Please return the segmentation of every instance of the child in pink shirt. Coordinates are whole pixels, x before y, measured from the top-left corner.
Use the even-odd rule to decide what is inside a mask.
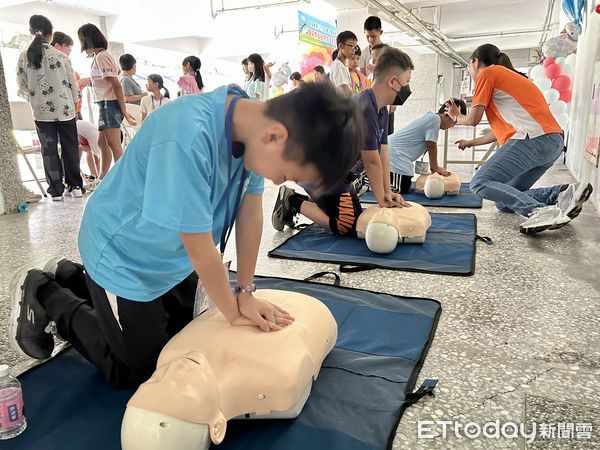
[[[177,83],[180,88],[180,95],[185,95],[202,93],[204,87],[201,74],[200,73],[201,63],[200,59],[194,56],[188,56],[182,61],[182,66],[184,74],[179,79]]]

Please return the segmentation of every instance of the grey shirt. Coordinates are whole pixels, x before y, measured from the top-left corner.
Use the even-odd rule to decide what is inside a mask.
[[[124,96],[138,95],[142,93],[142,90],[138,83],[132,78],[126,75],[122,75],[119,79],[123,89]],[[136,101],[129,101],[126,103],[130,103],[140,105],[140,100]]]

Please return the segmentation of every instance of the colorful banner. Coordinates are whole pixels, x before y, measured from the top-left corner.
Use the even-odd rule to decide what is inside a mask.
[[[299,25],[299,40],[312,45],[336,48],[336,43],[337,31],[335,25],[323,21],[300,11],[298,11]]]

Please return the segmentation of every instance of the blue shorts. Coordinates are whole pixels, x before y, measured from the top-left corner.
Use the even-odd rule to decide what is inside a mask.
[[[118,100],[106,100],[97,102],[99,109],[98,130],[101,131],[105,129],[120,128],[122,122],[124,117],[123,113],[121,111]]]

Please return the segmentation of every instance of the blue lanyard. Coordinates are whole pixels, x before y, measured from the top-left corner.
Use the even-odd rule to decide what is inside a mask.
[[[232,213],[230,207],[229,195],[231,187],[233,183],[232,176],[232,162],[233,158],[232,151],[232,127],[233,113],[235,105],[239,99],[244,98],[241,96],[236,96],[231,99],[226,116],[225,123],[225,131],[227,142],[227,159],[228,181],[224,197],[226,205],[226,209],[225,218],[220,241],[220,251],[223,255],[231,233],[239,208],[241,201],[244,186],[248,173],[243,166],[241,179]]]

